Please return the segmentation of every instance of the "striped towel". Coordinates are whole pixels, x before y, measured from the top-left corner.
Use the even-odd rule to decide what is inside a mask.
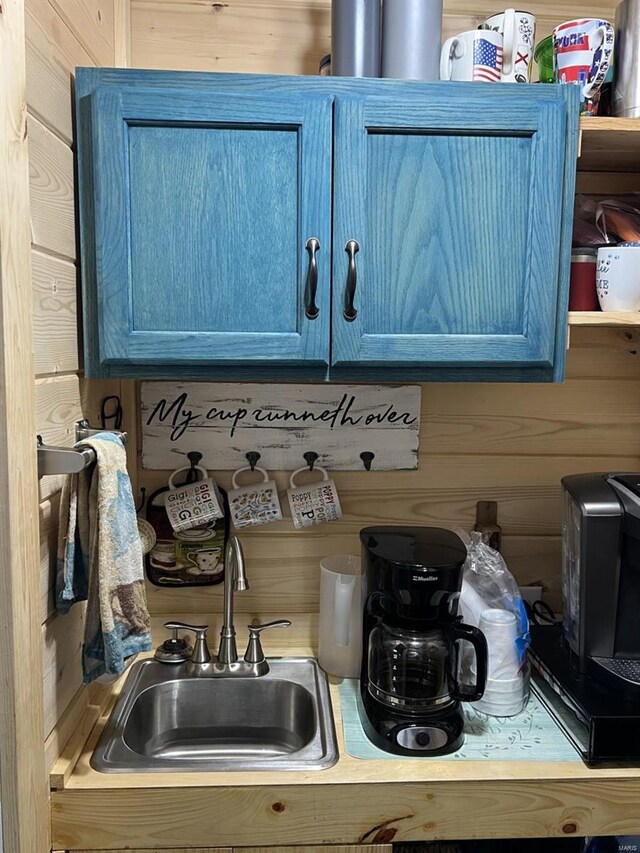
[[[106,432],[97,434],[77,445],[92,448],[96,454],[97,464],[68,477],[63,488],[61,500],[56,583],[56,605],[58,613],[66,613],[75,601],[87,601],[87,606],[83,650],[83,676],[85,685],[104,675],[118,675],[124,671],[126,658],[152,648],[144,579],[142,552],[131,485],[126,466],[126,454],[121,439]]]

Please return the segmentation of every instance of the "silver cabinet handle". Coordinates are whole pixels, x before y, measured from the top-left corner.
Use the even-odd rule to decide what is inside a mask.
[[[346,243],[345,250],[349,257],[349,261],[344,298],[344,305],[343,316],[346,321],[351,322],[355,320],[358,312],[354,305],[355,296],[357,284],[357,269],[355,257],[360,248],[357,240],[350,240]]]
[[[305,289],[305,315],[309,320],[313,320],[317,318],[319,314],[319,309],[315,303],[318,282],[317,253],[320,248],[320,241],[316,238],[312,237],[307,240],[305,247],[309,254],[309,261]]]

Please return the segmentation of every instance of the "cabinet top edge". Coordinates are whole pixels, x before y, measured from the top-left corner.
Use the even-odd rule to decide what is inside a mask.
[[[196,88],[209,86],[213,83],[219,88],[233,91],[239,88],[249,91],[284,91],[301,90],[326,94],[402,96],[428,94],[468,95],[472,91],[478,100],[510,100],[524,98],[548,102],[563,101],[577,114],[579,102],[578,87],[569,85],[545,84],[529,84],[497,85],[489,83],[440,81],[432,82],[378,78],[331,77],[316,75],[273,75],[220,72],[202,72],[113,68],[77,67],[76,72],[76,97],[81,98],[90,94],[97,85],[125,85],[133,82],[137,85],[168,89],[185,87]]]

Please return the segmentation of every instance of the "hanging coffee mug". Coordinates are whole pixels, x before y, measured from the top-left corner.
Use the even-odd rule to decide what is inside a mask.
[[[614,30],[608,21],[592,18],[588,18],[562,23],[553,32],[555,78],[557,83],[571,83],[580,85],[583,104],[597,96],[604,83],[613,60]]]
[[[238,529],[245,527],[264,524],[283,519],[275,481],[269,479],[267,471],[259,467],[254,467],[254,471],[259,473],[264,477],[261,483],[238,487],[237,480],[239,474],[246,471],[252,471],[250,467],[239,468],[233,475],[232,480],[233,489],[229,491],[228,497],[231,519],[234,525]]]
[[[440,80],[451,81],[500,82],[502,67],[503,45],[503,37],[499,33],[488,30],[471,30],[448,39],[444,44],[441,52],[440,69]]]
[[[507,82],[526,83],[530,81],[535,37],[536,17],[530,13],[510,8],[501,13],[489,17],[478,29],[497,32],[503,36],[503,60],[501,78],[501,82]]]
[[[341,518],[342,512],[336,487],[334,481],[329,479],[327,471],[319,466],[314,469],[322,474],[323,480],[304,486],[295,486],[295,479],[298,474],[310,470],[306,467],[301,467],[292,473],[290,479],[290,488],[287,492],[288,500],[294,525],[297,528],[307,527]]]
[[[175,477],[182,472],[192,470],[190,466],[173,471],[168,482],[169,488],[164,497],[165,509],[173,530],[178,532],[201,526],[224,516],[224,507],[222,499],[215,481],[209,477],[207,470],[199,466],[195,466],[202,475],[204,479],[178,488],[174,484]]]

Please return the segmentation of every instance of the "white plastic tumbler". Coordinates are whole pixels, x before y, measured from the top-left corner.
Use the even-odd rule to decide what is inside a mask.
[[[485,636],[488,648],[488,679],[512,679],[516,677],[520,668],[520,659],[516,642],[518,633],[516,616],[512,612],[500,609],[488,609],[483,611],[480,618],[479,627]]]
[[[522,670],[519,651],[517,646],[518,628],[515,613],[500,609],[487,609],[482,612],[479,625],[487,640],[488,652],[488,676],[483,698],[473,704],[476,709],[493,716],[504,717],[516,715],[523,709],[527,698],[527,688]]]

